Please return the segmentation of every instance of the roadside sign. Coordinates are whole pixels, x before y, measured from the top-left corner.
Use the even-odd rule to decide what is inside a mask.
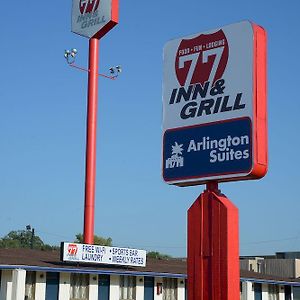
[[[118,23],[118,0],[73,0],[72,9],[72,32],[73,32],[88,38],[95,37],[99,39],[103,36]]]
[[[137,249],[104,246],[96,245],[73,243],[61,243],[61,260],[65,262],[76,262],[102,264],[133,266],[146,267],[146,251]]]
[[[239,23],[177,39],[169,41],[164,47],[163,86],[163,178],[168,183],[182,186],[200,184],[213,180],[228,181],[259,178],[265,176],[267,169],[267,136],[266,113],[266,33],[263,28],[250,22],[245,21]]]

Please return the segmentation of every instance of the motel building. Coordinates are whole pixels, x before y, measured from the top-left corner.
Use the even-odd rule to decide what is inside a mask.
[[[186,259],[170,259],[166,260],[152,259],[147,259],[146,267],[134,267],[109,265],[68,263],[62,262],[58,251],[43,251],[27,249],[0,249],[0,276],[1,280],[0,295],[0,300],[45,300],[94,300],[98,299],[103,300],[183,300],[187,299],[186,279]],[[300,300],[300,278],[284,278],[279,276],[267,275],[251,271],[241,270],[240,290],[241,300]]]

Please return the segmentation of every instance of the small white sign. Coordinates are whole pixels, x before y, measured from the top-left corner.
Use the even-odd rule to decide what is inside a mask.
[[[62,254],[61,261],[77,262],[90,263],[102,264],[121,265],[131,266],[146,267],[146,251],[137,249],[126,248],[112,247],[96,245],[85,244],[71,243],[62,243],[61,250]]]

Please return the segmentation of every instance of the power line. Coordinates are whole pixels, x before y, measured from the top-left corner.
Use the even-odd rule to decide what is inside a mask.
[[[36,232],[48,235],[54,236],[65,239],[68,239],[69,237],[61,235],[54,233],[47,232],[39,230],[36,230]]]
[[[287,241],[298,240],[300,239],[300,232],[297,236],[284,238],[268,240],[254,241],[248,242],[244,242],[240,244],[241,246],[250,245],[254,245],[265,244],[281,242]],[[178,246],[160,245],[138,245],[134,247],[141,248],[146,248],[165,249],[186,249],[186,246]],[[64,239],[70,239],[67,236],[49,232],[39,230],[35,232],[58,237]],[[127,242],[122,244],[130,244],[132,248],[132,243],[130,243]]]
[[[241,245],[258,244],[264,244],[276,242],[280,242],[284,241],[295,240],[299,239],[299,236],[295,236],[295,237],[284,238],[280,239],[268,240],[264,240],[260,241],[252,242],[241,243]]]

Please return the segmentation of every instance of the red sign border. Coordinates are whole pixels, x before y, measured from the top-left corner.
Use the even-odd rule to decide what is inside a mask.
[[[211,181],[225,182],[255,179],[260,179],[266,175],[268,168],[268,155],[267,124],[267,69],[266,65],[267,59],[267,34],[264,28],[251,22],[250,21],[253,32],[253,96],[252,101],[253,105],[252,136],[252,151],[253,166],[248,174],[229,178],[219,178],[205,179],[189,177],[184,179],[186,181],[180,182],[175,182],[179,180],[166,181],[163,175],[165,170],[162,170],[162,176],[165,182],[179,186],[190,186],[202,184],[205,184]],[[221,175],[216,173],[215,175],[211,175],[211,177],[216,177]],[[168,129],[171,130],[178,130],[179,128]],[[222,121],[231,121],[232,119]]]
[[[93,36],[91,37],[94,38],[101,39],[105,34],[109,32],[112,28],[118,24],[119,20],[119,0],[111,0],[111,20],[104,26]]]

